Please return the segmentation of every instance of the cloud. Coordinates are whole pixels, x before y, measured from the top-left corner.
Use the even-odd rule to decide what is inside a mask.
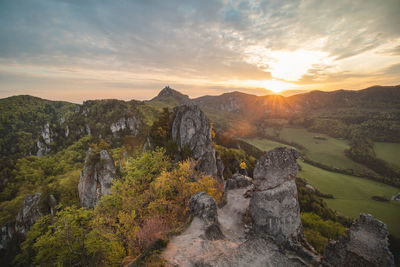
[[[356,68],[349,72],[339,66],[348,59],[362,55],[400,38],[400,15],[400,2],[396,0],[356,0],[352,1],[288,0],[256,0],[242,1],[208,0],[169,1],[159,0],[136,1],[126,0],[113,1],[43,0],[30,1],[18,0],[2,0],[0,4],[0,62],[3,73],[19,71],[23,77],[32,66],[38,69],[36,74],[65,77],[67,71],[77,81],[95,76],[96,81],[106,86],[112,84],[128,85],[143,87],[144,82],[153,85],[154,79],[159,83],[172,81],[178,84],[220,84],[225,81],[242,80],[260,81],[272,79],[282,79],[297,80],[299,84],[320,82],[361,75]],[[298,55],[299,51],[311,51],[304,57],[293,58],[293,62],[303,69],[294,71],[290,77],[279,74],[276,70],[292,66],[290,58],[282,61],[280,55]],[[259,47],[270,52],[255,62],[249,59],[249,47]],[[10,88],[22,88],[26,84],[15,80]],[[394,57],[399,54],[398,47],[387,55]],[[133,82],[131,76],[141,80],[141,86]],[[4,85],[0,85],[0,90],[5,90]]]

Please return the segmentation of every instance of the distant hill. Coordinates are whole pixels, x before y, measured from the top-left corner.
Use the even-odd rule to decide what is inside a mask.
[[[148,127],[157,117],[160,110],[164,107],[172,108],[181,104],[191,102],[198,105],[214,123],[215,127],[222,131],[234,129],[233,133],[247,134],[259,126],[264,127],[266,121],[273,119],[283,119],[289,121],[302,120],[306,123],[314,118],[333,119],[342,121],[346,124],[362,123],[377,124],[372,121],[378,121],[381,125],[376,127],[387,127],[393,137],[397,131],[396,125],[400,125],[400,86],[374,86],[359,91],[345,90],[339,90],[330,92],[312,91],[287,97],[276,95],[257,96],[236,91],[215,96],[204,96],[192,99],[168,86],[162,89],[158,95],[149,101],[93,100],[85,101],[82,105],[59,101],[52,101],[26,95],[16,96],[0,99],[0,151],[3,156],[16,153],[35,154],[39,142],[45,142],[47,127],[52,135],[51,141],[47,145],[49,149],[67,145],[81,136],[87,134],[105,137],[112,135],[111,124],[118,124],[119,120],[135,117]],[[375,135],[376,140],[386,140]]]

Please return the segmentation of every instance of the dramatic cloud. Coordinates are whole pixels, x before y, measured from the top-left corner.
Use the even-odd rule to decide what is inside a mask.
[[[331,90],[339,88],[358,89],[374,83],[389,84],[400,83],[400,79],[394,76],[392,67],[400,63],[399,45],[400,41],[400,0],[384,0],[323,1],[317,0],[289,1],[261,1],[196,0],[186,1],[126,0],[108,1],[2,0],[0,4],[0,97],[23,93],[79,101],[86,98],[103,97],[112,97],[111,91],[115,91],[115,97],[144,99],[152,96],[166,83],[191,95],[203,95],[202,91],[216,93],[223,92],[230,88],[239,88],[246,91],[261,94],[260,87],[278,91],[284,89],[321,89]]]

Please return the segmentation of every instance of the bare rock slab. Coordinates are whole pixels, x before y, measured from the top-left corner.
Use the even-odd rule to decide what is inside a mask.
[[[361,214],[357,221],[348,229],[345,235],[338,241],[330,241],[325,250],[323,264],[326,266],[351,266],[376,267],[380,266],[382,267],[395,266],[393,256],[389,249],[388,238],[388,231],[386,225],[369,214]]]

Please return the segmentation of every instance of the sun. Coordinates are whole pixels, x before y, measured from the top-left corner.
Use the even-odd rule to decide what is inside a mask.
[[[249,80],[244,83],[245,86],[263,88],[267,90],[271,91],[277,94],[285,90],[294,89],[298,87],[299,86],[293,83],[285,82],[277,80]]]
[[[276,93],[279,93],[285,90],[294,88],[293,87],[293,84],[279,81],[275,80],[264,80],[266,81],[262,81],[262,87],[268,90],[270,90]]]

